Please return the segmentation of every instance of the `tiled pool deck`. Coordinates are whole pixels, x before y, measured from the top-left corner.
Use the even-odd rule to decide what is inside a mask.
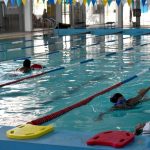
[[[41,137],[37,139],[27,140],[16,140],[8,139],[6,136],[6,131],[13,128],[11,127],[6,127],[6,126],[0,128],[0,150],[113,150],[118,148],[114,148],[107,146],[87,146],[85,142],[95,134],[87,133],[85,133],[69,131],[57,131],[57,129],[51,133],[48,134]],[[127,150],[149,150],[150,148],[150,141],[149,136],[136,136],[134,140],[131,143],[120,149]]]

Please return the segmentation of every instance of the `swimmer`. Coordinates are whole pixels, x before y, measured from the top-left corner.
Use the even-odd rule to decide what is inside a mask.
[[[137,135],[141,135],[139,134],[145,135],[150,134],[150,120],[149,122],[143,123],[141,123],[136,126],[134,134]]]
[[[134,97],[127,100],[126,99],[121,93],[115,93],[110,99],[111,102],[114,103],[114,104],[113,108],[116,109],[114,108],[119,109],[126,109],[131,108],[137,104],[143,101],[147,101],[142,97],[144,97],[146,93],[150,90],[150,87],[143,89],[138,92],[138,95]]]
[[[120,93],[115,93],[110,99],[111,102],[114,103],[114,106],[106,112],[100,113],[98,119],[96,120],[101,120],[104,114],[110,113],[111,112],[115,110],[122,109],[132,109],[133,107],[141,102],[149,100],[150,99],[144,99],[145,94],[150,90],[150,87],[143,89],[139,91],[137,96],[133,97],[134,98],[127,99]]]
[[[31,65],[31,61],[29,59],[25,59],[23,63],[23,67],[22,67],[15,70],[22,72],[23,73],[28,73],[32,70],[37,70],[45,68],[46,67],[39,64],[35,64]]]
[[[29,73],[31,70],[31,61],[29,59],[25,59],[23,63],[23,67],[22,67],[15,70],[25,73]]]

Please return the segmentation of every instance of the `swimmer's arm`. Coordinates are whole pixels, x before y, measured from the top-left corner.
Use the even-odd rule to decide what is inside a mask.
[[[140,101],[147,101],[148,99],[147,100],[143,99],[145,95],[150,89],[150,87],[148,87],[148,88],[140,90],[137,96],[134,97],[128,100],[128,104],[131,106],[138,104]]]
[[[114,110],[113,106],[111,109],[110,109],[106,112],[101,112],[97,118],[96,121],[102,120],[104,115],[107,114],[108,114]]]
[[[142,100],[145,95],[150,89],[150,87],[143,89],[139,91],[137,96],[133,98],[136,99],[139,101]]]
[[[132,109],[134,107],[130,106],[129,106],[125,104],[123,105],[121,105],[115,106],[111,108],[106,112],[101,112],[96,120],[99,121],[97,120],[102,120],[104,115],[108,114],[116,110],[128,109]]]

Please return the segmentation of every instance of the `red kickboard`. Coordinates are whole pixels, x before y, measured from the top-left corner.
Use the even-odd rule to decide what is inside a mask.
[[[120,148],[123,147],[132,141],[133,141],[135,135],[132,133],[125,131],[105,131],[107,132],[103,132],[96,135],[87,141],[87,145],[100,145],[111,146],[116,148]]]
[[[42,69],[44,67],[42,65],[38,64],[33,64],[32,66],[31,64],[31,69]]]

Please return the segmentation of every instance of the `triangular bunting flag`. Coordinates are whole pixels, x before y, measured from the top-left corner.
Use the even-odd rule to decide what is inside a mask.
[[[48,4],[55,4],[54,1],[55,0],[48,0]]]
[[[77,4],[76,3],[76,0],[73,0],[73,5]]]
[[[133,0],[127,0],[128,5],[130,6],[132,1]]]
[[[26,0],[22,0],[22,2],[25,6],[26,3]]]
[[[103,0],[103,5],[106,6],[107,2],[107,0]]]
[[[142,0],[142,5],[144,6],[146,1],[147,0]]]
[[[83,3],[85,7],[86,5],[87,0],[83,0]]]
[[[7,6],[8,2],[8,0],[4,0],[5,5]]]
[[[122,6],[123,4],[123,7],[126,2],[126,0],[121,0]]]
[[[148,11],[148,4],[146,3],[143,5],[142,3],[141,8],[141,12],[143,13],[147,13]]]
[[[58,3],[57,2],[57,0],[54,0],[54,4]]]
[[[72,5],[72,0],[69,0],[69,4]]]
[[[116,0],[117,5],[119,6],[121,1],[122,0]]]
[[[11,0],[11,5],[14,6],[15,6],[15,0]]]
[[[112,1],[113,0],[108,0],[108,4],[110,7],[110,5]]]
[[[91,0],[87,0],[88,6],[90,5]]]
[[[60,4],[61,4],[62,1],[61,0],[57,0],[57,3]]]
[[[83,0],[79,0],[81,6],[83,4]]]
[[[22,2],[21,0],[15,0],[17,1],[17,5],[20,6]]]
[[[69,5],[69,0],[65,0],[67,5],[68,3]]]
[[[95,5],[96,1],[97,0],[92,0],[93,7]]]

